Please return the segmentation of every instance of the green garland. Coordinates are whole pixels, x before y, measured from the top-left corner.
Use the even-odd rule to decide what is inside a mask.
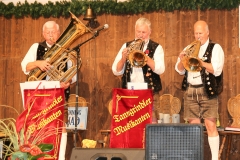
[[[81,0],[72,0],[71,2],[67,1],[60,1],[54,3],[50,1],[46,4],[42,4],[38,2],[35,2],[30,4],[27,2],[21,4],[20,1],[15,7],[12,2],[7,5],[0,1],[0,15],[10,19],[13,15],[16,18],[21,18],[29,16],[36,19],[42,16],[46,18],[51,17],[70,17],[69,10],[77,16],[85,14],[87,8],[90,6],[96,15],[107,14],[120,15],[124,15],[128,14],[129,15],[142,13],[146,12],[147,13],[157,11],[168,11],[166,12],[177,10],[195,10],[199,8],[202,10],[211,9],[220,9],[218,10],[226,9],[231,10],[229,9],[237,8],[240,3],[240,0],[130,0],[127,2],[121,2],[117,3],[117,0],[91,1]]]

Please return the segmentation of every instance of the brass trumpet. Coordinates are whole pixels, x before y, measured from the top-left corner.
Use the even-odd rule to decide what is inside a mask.
[[[145,43],[143,40],[139,39],[138,39],[134,41],[128,46],[128,47],[129,52],[128,59],[133,67],[141,68],[141,67],[145,66],[147,62],[147,58],[148,58],[144,52],[142,51]]]
[[[195,41],[194,41],[190,44],[189,44],[185,50],[185,54],[186,53],[182,60],[182,63],[185,69],[191,72],[198,72],[202,70],[201,63],[198,57],[199,52],[201,43],[201,42],[197,40]]]

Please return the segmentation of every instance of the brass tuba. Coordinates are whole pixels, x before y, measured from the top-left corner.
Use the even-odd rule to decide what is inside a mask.
[[[51,65],[51,69],[45,72],[41,71],[41,69],[37,68],[33,70],[29,73],[28,81],[32,81],[41,80],[48,76],[50,77],[49,81],[55,80],[53,81],[67,82],[72,79],[72,78],[80,67],[81,63],[81,59],[78,59],[79,64],[80,64],[78,69],[76,64],[77,60],[77,55],[76,51],[68,51],[67,48],[78,38],[82,35],[89,31],[89,30],[75,15],[70,12],[71,17],[71,21],[67,28],[66,29],[61,35],[53,46],[44,54],[43,59],[48,61]],[[72,67],[68,68],[68,70],[64,72],[63,70],[68,61],[72,61]]]
[[[144,52],[142,51],[145,43],[143,40],[139,39],[138,39],[134,41],[128,46],[129,53],[128,58],[128,59],[133,67],[141,68],[142,67],[146,65],[147,59],[148,58]]]
[[[185,69],[191,72],[198,72],[202,70],[200,59],[198,57],[199,52],[201,43],[201,42],[197,40],[195,41],[194,41],[186,47],[185,51],[185,55],[182,59],[182,63]]]

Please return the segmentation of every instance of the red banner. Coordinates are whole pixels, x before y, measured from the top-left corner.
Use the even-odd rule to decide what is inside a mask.
[[[111,129],[110,148],[145,148],[145,128],[146,124],[152,123],[152,115],[153,95],[152,90],[148,89],[149,90],[137,90],[117,89],[113,89],[112,121],[111,125]]]
[[[34,90],[30,89],[28,90],[24,90],[25,108],[26,108],[21,114],[18,118],[16,122],[17,131],[19,132],[22,130],[24,133],[24,140],[21,145],[29,144],[37,145],[45,143],[49,144],[53,144],[54,147],[52,151],[47,152],[45,153],[52,156],[47,158],[57,160],[58,158],[60,144],[63,124],[64,108],[65,99],[64,96],[64,89],[60,88],[56,88],[54,89],[38,89]]]

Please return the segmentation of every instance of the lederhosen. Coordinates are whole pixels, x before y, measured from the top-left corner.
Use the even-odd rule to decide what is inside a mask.
[[[200,72],[202,81],[207,94],[209,99],[213,98],[220,94],[223,90],[223,72],[218,76],[214,76],[213,74],[206,71],[206,67],[205,69],[204,66]],[[210,40],[209,44],[204,55],[203,56],[204,62],[211,63],[212,51],[215,44]],[[182,90],[186,91],[189,85],[187,81],[188,71],[186,71],[182,84]]]
[[[37,50],[37,59],[35,60],[44,60],[43,58],[44,54],[50,49],[47,45],[45,40],[44,42],[40,42]],[[69,97],[70,93],[70,88],[69,86],[66,90],[65,88],[65,100],[67,101]],[[65,65],[64,72],[67,71],[68,67],[67,69],[67,65]],[[47,78],[45,77],[43,80],[44,80]]]
[[[144,77],[144,81],[148,84],[148,89],[152,89],[154,93],[158,93],[162,88],[160,76],[152,71],[152,69],[148,66],[146,65],[142,67]],[[122,80],[122,88],[127,88],[127,82],[130,82],[130,76],[132,72],[132,70],[131,63],[128,61],[126,61],[124,75],[123,73]],[[148,56],[153,59],[154,54],[156,49],[159,44],[151,40],[150,39],[146,50],[149,50],[149,52]],[[129,46],[129,45],[132,41],[126,43],[127,47]],[[147,76],[148,75],[150,76]]]

